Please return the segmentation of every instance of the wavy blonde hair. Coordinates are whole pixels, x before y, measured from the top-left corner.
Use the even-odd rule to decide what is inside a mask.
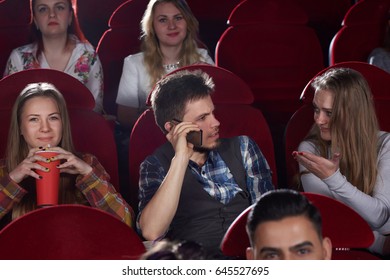
[[[379,130],[379,126],[374,106],[373,99],[369,85],[363,76],[358,72],[352,69],[346,68],[332,68],[313,80],[312,86],[316,92],[320,90],[326,90],[332,92],[334,98],[331,118],[330,119],[331,142],[324,141],[320,136],[320,131],[317,125],[314,125],[305,140],[311,141],[318,149],[321,156],[328,158],[328,149],[330,148],[332,152],[340,152],[341,157],[340,162],[340,170],[350,183],[366,194],[372,195],[377,178],[378,134]]]
[[[144,54],[144,61],[147,70],[151,78],[151,88],[165,73],[163,66],[163,55],[160,48],[158,39],[153,28],[153,19],[156,6],[162,3],[171,3],[179,10],[187,24],[187,35],[184,39],[179,59],[180,61],[180,67],[186,66],[200,61],[201,57],[197,50],[197,46],[201,43],[198,37],[199,28],[199,24],[185,0],[150,0],[141,21],[141,37],[142,41],[141,48]]]
[[[28,144],[21,133],[21,116],[25,105],[28,100],[38,97],[50,98],[54,100],[57,105],[61,117],[62,125],[62,138],[58,146],[70,152],[75,153],[73,144],[69,117],[65,101],[61,93],[56,89],[54,85],[43,82],[41,83],[33,83],[26,86],[18,96],[14,104],[11,115],[10,129],[9,129],[5,163],[8,171],[14,170],[27,156],[29,152]],[[19,184],[29,192],[15,205],[11,214],[13,219],[22,215],[32,210],[37,208],[35,194],[35,179],[28,177]],[[76,203],[85,204],[86,202],[84,197],[79,190],[75,188],[75,176],[61,173],[59,203]]]

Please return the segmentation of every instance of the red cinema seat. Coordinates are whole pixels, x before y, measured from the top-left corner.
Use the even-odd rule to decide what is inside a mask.
[[[140,38],[140,22],[148,2],[147,0],[130,0],[121,4],[113,13],[109,21],[110,29],[106,30],[100,39],[97,47],[97,51],[102,64],[104,75],[104,93],[103,106],[107,114],[116,115],[117,108],[116,101],[117,93],[122,72],[124,58],[131,54],[139,52],[141,43]]]
[[[323,235],[331,239],[333,248],[332,259],[344,259],[349,260],[362,259],[366,260],[379,258],[363,249],[370,246],[374,240],[373,233],[366,221],[358,214],[349,207],[331,198],[322,195],[310,193],[304,193],[310,201],[318,208],[322,216],[323,230]],[[221,250],[225,255],[242,259],[246,259],[246,248],[250,246],[249,239],[246,230],[246,226],[248,215],[253,206],[250,206],[239,215],[229,228],[226,233],[221,243]]]
[[[86,38],[90,41],[92,45],[97,46],[98,42],[102,35],[108,28],[108,22],[110,17],[117,7],[127,0],[98,0],[100,1],[92,0],[77,0],[77,13],[78,19],[80,26],[83,31]]]
[[[0,259],[5,260],[125,260],[138,259],[146,250],[141,240],[134,230],[118,219],[110,214],[99,209],[80,205],[62,205],[38,209],[28,213],[15,220],[10,223],[0,231]]]
[[[343,20],[341,28],[338,31],[334,36],[329,47],[329,61],[331,65],[346,61],[361,61],[366,62],[371,51],[375,48],[381,46],[384,38],[385,30],[387,23],[388,12],[390,8],[390,2],[387,0],[363,0],[357,2],[349,8]]]

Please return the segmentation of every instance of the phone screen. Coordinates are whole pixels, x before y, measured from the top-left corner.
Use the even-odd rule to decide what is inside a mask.
[[[203,131],[201,130],[199,131],[192,131],[188,133],[186,138],[188,142],[193,144],[196,147],[201,147],[202,145],[202,139]],[[182,121],[176,120],[178,119],[174,119],[170,122],[175,125],[181,122]]]

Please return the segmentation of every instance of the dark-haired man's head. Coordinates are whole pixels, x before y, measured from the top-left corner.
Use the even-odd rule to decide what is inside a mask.
[[[247,231],[250,241],[251,247],[247,249],[247,259],[265,259],[270,260],[274,259],[278,260],[291,259],[330,259],[331,255],[332,247],[330,239],[326,237],[322,238],[322,223],[321,216],[317,208],[301,193],[295,191],[284,189],[266,192],[259,200],[253,208],[248,216]]]
[[[202,132],[202,147],[194,147],[194,151],[201,152],[206,152],[216,148],[219,143],[219,128],[220,124],[214,114],[215,108],[211,96],[214,91],[214,83],[211,77],[205,72],[198,70],[193,71],[183,70],[169,75],[160,80],[156,85],[152,93],[151,101],[153,110],[155,115],[156,123],[165,134],[169,133],[174,126],[173,121],[186,122],[197,125]]]

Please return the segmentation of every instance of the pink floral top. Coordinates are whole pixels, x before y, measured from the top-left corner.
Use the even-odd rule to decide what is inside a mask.
[[[64,72],[74,77],[84,84],[89,89],[93,95],[96,103],[94,111],[101,112],[103,108],[103,75],[102,66],[98,56],[93,47],[88,43],[81,43],[75,36],[76,46],[74,49]],[[50,67],[43,53],[41,54],[39,58],[36,57],[37,45],[35,42],[15,49],[12,51],[7,63],[4,75],[5,76],[24,70],[41,68],[50,69]]]

